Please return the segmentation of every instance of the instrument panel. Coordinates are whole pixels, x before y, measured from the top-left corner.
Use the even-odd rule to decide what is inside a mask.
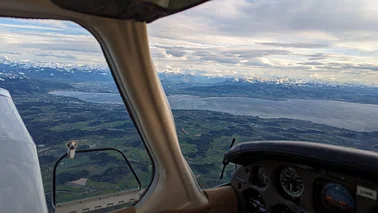
[[[251,164],[239,168],[235,173],[232,179],[231,184],[238,196],[239,202],[239,212],[250,213],[263,213],[265,212],[274,213],[370,213],[377,212],[378,206],[377,198],[378,184],[378,180],[374,181],[358,177],[359,173],[353,174],[346,174],[308,164],[303,164],[291,161],[271,160],[260,160]]]

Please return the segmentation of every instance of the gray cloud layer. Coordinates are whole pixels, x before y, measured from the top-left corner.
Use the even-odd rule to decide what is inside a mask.
[[[257,78],[273,76],[298,78],[308,80],[318,79],[334,81],[378,84],[377,66],[378,46],[376,40],[378,33],[378,2],[367,0],[335,0],[331,1],[317,0],[215,0],[192,9],[157,21],[148,26],[151,53],[158,71],[197,73],[220,76],[256,77]],[[92,64],[104,64],[105,61],[98,43],[89,33],[73,23],[57,21],[29,20],[18,21],[6,19],[0,23],[0,56],[13,57],[22,60],[51,61],[59,63]]]
[[[259,44],[269,46],[280,47],[284,47],[301,48],[325,48],[329,46],[330,45],[324,44],[306,43],[286,43],[268,42],[264,42],[260,43],[256,43]]]
[[[180,60],[169,58],[160,58],[156,63],[163,71],[167,65],[183,72],[190,72],[194,68],[206,71],[215,75],[229,75],[254,76],[264,75],[293,77],[305,79],[317,79],[347,82],[351,81],[356,82],[374,84],[378,81],[378,76],[373,73],[378,63],[375,59],[378,55],[378,44],[375,40],[378,35],[378,2],[366,0],[354,0],[348,1],[336,0],[332,1],[314,0],[303,1],[291,0],[246,0],[242,1],[224,0],[210,2],[188,11],[158,21],[149,26],[151,45],[167,54],[174,49],[186,52],[180,55]]]

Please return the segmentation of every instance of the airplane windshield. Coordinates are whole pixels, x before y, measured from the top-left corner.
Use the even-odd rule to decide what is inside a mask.
[[[377,31],[378,21],[378,2],[366,1],[302,1],[248,0],[242,1],[221,0],[209,2],[179,14],[159,20],[148,26],[152,55],[175,118],[178,136],[182,150],[201,186],[208,187],[223,183],[219,178],[223,153],[228,149],[233,138],[238,142],[269,140],[281,140],[308,141],[378,151],[377,135],[378,131],[378,64],[376,59],[378,55]],[[235,170],[231,166],[226,172],[226,177],[230,177]]]
[[[235,171],[235,166],[227,167],[223,181],[219,179],[222,168],[222,160],[234,137],[236,142],[275,140],[298,141],[307,141],[378,151],[378,41],[378,1],[360,0],[343,1],[251,0],[219,0],[208,2],[183,12],[157,20],[148,25],[149,41],[152,57],[174,116],[178,138],[184,156],[202,188],[209,188],[228,182]],[[0,20],[0,87],[8,90],[26,126],[37,146],[47,199],[51,199],[52,183],[51,170],[55,161],[66,151],[66,142],[78,142],[78,149],[105,147],[117,148],[126,154],[141,180],[143,189],[147,188],[152,178],[154,167],[119,94],[99,45],[92,35],[77,24],[55,20],[28,20],[4,18]],[[60,182],[58,198],[63,202],[99,195],[134,189],[137,183],[126,178],[132,177],[129,168],[121,170],[129,176],[120,175],[115,159],[123,160],[115,155],[107,153],[96,154],[92,153],[73,163],[62,162],[57,173]],[[79,167],[76,163],[84,165],[92,161],[93,166]],[[116,168],[110,168],[109,162]]]
[[[0,89],[0,110],[0,139],[14,138],[18,141],[30,141],[29,137],[23,139],[24,129],[18,130],[14,126],[15,121],[19,121],[19,117],[14,117],[14,112],[18,111],[28,131],[36,143],[48,208],[53,212],[52,202],[53,186],[56,190],[55,198],[56,204],[67,203],[85,199],[94,199],[114,204],[107,206],[99,206],[107,210],[96,212],[109,212],[135,204],[152,179],[153,171],[153,164],[130,116],[125,107],[97,41],[91,34],[78,25],[71,22],[51,20],[29,20],[1,18],[0,23]],[[91,152],[76,154],[74,159],[62,159],[53,174],[53,169],[56,161],[63,155],[67,153],[66,143],[75,143],[77,151],[92,149],[114,148],[112,150]],[[141,183],[141,189],[137,190],[139,186],[136,179],[121,153],[125,154]],[[64,209],[59,212],[77,212],[72,210],[66,211]],[[90,208],[99,209],[98,204]],[[54,176],[56,185],[52,183]],[[13,105],[12,100],[16,106],[17,111]]]

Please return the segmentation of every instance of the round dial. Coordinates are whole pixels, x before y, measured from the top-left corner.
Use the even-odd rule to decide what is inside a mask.
[[[354,202],[353,196],[349,191],[348,189],[343,186],[339,184],[333,183],[326,183],[323,188],[322,193],[323,197],[322,202],[322,206],[330,212],[340,212],[345,213],[354,212],[355,200]]]
[[[256,184],[261,187],[266,187],[268,184],[269,179],[266,171],[264,168],[264,167],[261,166],[257,168],[257,171]]]
[[[304,186],[301,178],[294,168],[290,167],[285,167],[281,172],[279,176],[279,180],[281,187],[286,194],[292,198],[298,198],[302,195],[304,190]]]

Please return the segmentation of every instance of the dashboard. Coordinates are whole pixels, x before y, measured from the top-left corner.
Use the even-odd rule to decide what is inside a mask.
[[[252,213],[261,213],[265,212],[278,213],[367,213],[378,212],[377,192],[378,188],[378,155],[373,152],[357,150],[335,146],[305,142],[268,141],[264,142],[254,142],[239,144],[228,152],[225,156],[225,161],[241,165],[235,173],[231,181],[231,185],[238,197],[239,207],[239,212]]]

